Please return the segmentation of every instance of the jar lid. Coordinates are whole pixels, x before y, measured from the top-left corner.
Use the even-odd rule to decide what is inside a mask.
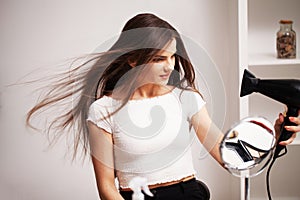
[[[279,23],[282,24],[292,24],[294,22],[291,20],[280,20]]]

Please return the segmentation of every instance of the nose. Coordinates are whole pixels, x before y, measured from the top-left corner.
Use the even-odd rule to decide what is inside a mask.
[[[166,63],[164,67],[164,70],[167,72],[174,70],[175,60],[175,58],[171,57],[172,58],[168,58],[166,61]]]

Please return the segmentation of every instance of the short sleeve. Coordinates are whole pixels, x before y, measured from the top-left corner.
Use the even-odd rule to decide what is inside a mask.
[[[87,121],[90,121],[99,127],[103,129],[109,133],[112,133],[112,121],[108,107],[109,106],[106,106],[103,100],[100,99],[91,104],[91,105],[89,108],[88,116]]]
[[[198,92],[192,91],[185,91],[184,98],[184,104],[185,108],[184,109],[186,113],[188,119],[190,120],[193,116],[195,114],[201,110],[206,103]]]

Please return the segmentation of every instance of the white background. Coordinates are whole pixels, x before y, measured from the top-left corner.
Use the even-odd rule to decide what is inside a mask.
[[[170,22],[182,34],[190,38],[204,48],[215,63],[222,76],[226,86],[226,118],[224,126],[219,127],[225,131],[238,120],[238,77],[231,74],[238,74],[237,61],[237,0],[231,0],[134,0],[112,0],[108,1],[98,0],[54,0],[50,1],[40,0],[1,0],[0,5],[0,50],[0,64],[1,68],[0,83],[1,87],[0,112],[1,127],[0,138],[0,199],[7,200],[69,200],[93,200],[98,199],[96,185],[91,162],[87,161],[83,164],[79,161],[71,163],[69,156],[65,157],[66,147],[64,141],[59,142],[54,148],[48,149],[46,137],[25,127],[25,116],[27,111],[36,101],[37,95],[33,93],[35,88],[24,85],[10,85],[22,81],[36,73],[41,74],[50,72],[68,59],[91,53],[104,41],[118,34],[126,21],[138,13],[151,12]],[[195,163],[199,179],[203,180],[209,187],[211,191],[212,199],[238,199],[238,178],[232,176],[208,156],[200,159],[195,151]],[[199,146],[195,144],[194,149],[199,151]]]

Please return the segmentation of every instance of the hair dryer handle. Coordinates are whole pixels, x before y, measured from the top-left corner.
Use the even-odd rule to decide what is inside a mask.
[[[287,140],[293,135],[293,132],[289,131],[288,131],[283,127],[286,126],[296,125],[296,124],[290,121],[289,118],[290,117],[297,117],[298,115],[298,108],[292,107],[288,107],[287,113],[286,114],[286,118],[285,116],[284,121],[281,126],[281,132],[279,138],[277,142],[277,145],[275,150],[274,157],[278,157],[278,156],[281,151],[281,150],[285,148],[285,146],[279,144],[279,142]]]

